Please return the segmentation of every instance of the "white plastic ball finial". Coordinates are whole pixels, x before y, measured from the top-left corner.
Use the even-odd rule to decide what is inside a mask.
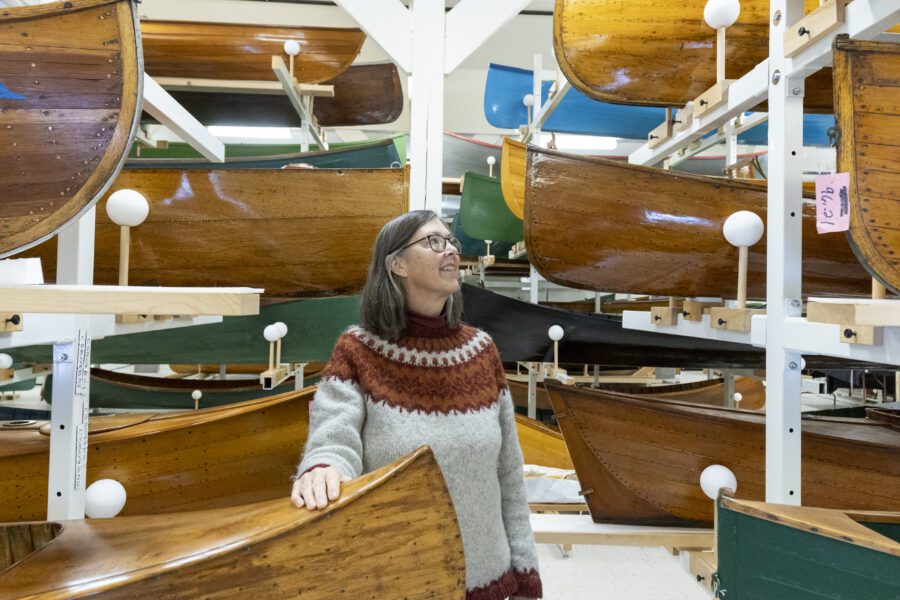
[[[527,107],[531,107],[534,105],[534,101],[535,101],[534,97],[532,94],[528,94],[523,97],[523,104]]]
[[[285,41],[283,46],[285,53],[291,56],[297,56],[300,51],[300,47],[298,42],[294,40]]]
[[[740,4],[739,0],[708,0],[704,9],[704,19],[707,24],[714,29],[725,28],[729,27],[735,23],[740,14]]]
[[[738,211],[729,216],[726,220],[723,226],[723,233],[727,241],[734,246],[739,247],[750,247],[760,241],[764,231],[764,225],[762,219],[757,215],[750,211]]]
[[[742,401],[743,397],[741,393],[740,392],[736,392],[733,394],[733,398],[735,402],[739,402]]]
[[[562,339],[564,335],[564,331],[562,327],[558,325],[552,325],[548,331],[548,335],[552,341],[558,341]]]
[[[0,369],[8,369],[12,367],[13,361],[12,357],[8,354],[2,353],[4,354],[0,354]]]
[[[144,222],[149,213],[149,205],[145,197],[140,193],[134,190],[126,189],[121,189],[110,195],[106,205],[106,210],[109,217],[115,224],[122,226],[127,226],[132,227],[137,226]]]
[[[714,501],[717,497],[720,489],[727,488],[733,491],[737,491],[737,482],[736,477],[732,471],[724,466],[716,464],[706,467],[702,472],[700,478],[700,485],[705,495]]]
[[[280,337],[281,330],[277,325],[273,324],[272,325],[266,326],[263,333],[264,336],[267,341],[272,342],[277,341]]]
[[[493,166],[496,162],[496,158],[493,156],[488,156],[486,160],[488,165]]]
[[[806,368],[806,363],[805,359],[801,357],[800,366],[801,370],[805,370]]]
[[[191,396],[193,400],[197,401],[201,399],[203,395],[201,391],[202,390],[196,389],[192,391]]]
[[[288,329],[287,325],[283,322],[277,322],[273,325],[279,328],[279,337],[282,338],[287,335],[288,331]]]
[[[125,489],[118,481],[111,479],[102,479],[94,482],[87,489],[85,493],[85,514],[91,518],[111,518],[116,516],[124,507],[127,497]]]

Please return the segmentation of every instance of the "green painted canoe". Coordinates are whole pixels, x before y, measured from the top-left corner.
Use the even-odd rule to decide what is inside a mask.
[[[478,257],[486,255],[487,249],[484,240],[471,237],[465,232],[460,224],[460,216],[458,212],[451,223],[451,232],[461,243],[461,255],[467,257]],[[496,256],[503,257],[507,256],[513,245],[508,242],[502,242],[498,241],[491,244],[491,253]]]
[[[264,327],[280,320],[288,326],[288,333],[282,343],[282,362],[327,362],[338,336],[349,326],[358,322],[359,295],[317,299],[308,299],[272,304],[262,307],[259,315],[226,318],[220,323],[108,337],[92,341],[92,364],[170,364],[174,363],[203,364],[267,363],[269,343],[262,336]],[[31,346],[9,350],[16,364],[51,363],[51,346]]]
[[[523,228],[523,221],[514,215],[507,206],[502,194],[500,179],[486,176],[471,172],[464,174],[464,183],[460,203],[460,225],[469,236],[477,239],[507,242],[514,244],[524,239]]]
[[[897,600],[900,596],[900,512],[883,513],[843,511],[737,500],[723,494],[718,498],[717,571],[712,577],[713,590],[719,599],[731,600],[783,599],[798,600]]]
[[[167,148],[140,148],[138,157],[138,144],[133,147],[125,164],[125,169],[158,168],[226,169],[277,168],[290,164],[305,164],[319,168],[387,168],[403,166],[406,162],[405,135],[400,134],[384,139],[353,143],[331,143],[328,151],[322,151],[313,145],[309,152],[302,152],[297,144],[260,145],[242,144],[227,144],[225,152],[225,163],[211,163],[187,143],[170,143]]]

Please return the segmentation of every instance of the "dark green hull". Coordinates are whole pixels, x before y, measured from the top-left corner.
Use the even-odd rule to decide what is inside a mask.
[[[503,197],[499,178],[490,177],[467,171],[464,177],[459,216],[462,229],[472,238],[514,244],[524,239],[523,222],[510,211]]]
[[[260,364],[267,363],[269,343],[263,338],[262,332],[266,326],[278,321],[284,322],[288,327],[288,334],[282,342],[282,362],[327,362],[338,336],[349,326],[358,322],[359,296],[344,296],[332,298],[299,300],[263,306],[258,316],[227,317],[220,323],[109,337],[92,341],[92,364],[228,364],[241,363]],[[16,364],[51,362],[51,346],[32,346],[9,350]]]
[[[172,143],[165,149],[141,148],[138,158],[137,145],[133,148],[125,164],[125,169],[161,168],[186,169],[217,169],[279,168],[289,164],[305,164],[318,168],[385,168],[400,167],[406,164],[405,138],[401,135],[379,140],[359,143],[331,144],[329,151],[321,151],[315,148],[304,153],[297,144],[267,145],[231,144],[226,146],[225,163],[211,163],[190,146],[182,143]]]
[[[900,596],[900,557],[798,529],[722,507],[721,500],[718,509],[718,570],[713,579],[714,591],[718,585],[718,597],[727,600],[898,600]],[[900,527],[894,524],[866,523],[862,524],[895,541],[900,541]]]

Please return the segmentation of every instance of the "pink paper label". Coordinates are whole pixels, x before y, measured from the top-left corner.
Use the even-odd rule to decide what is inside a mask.
[[[815,185],[817,230],[819,234],[845,231],[849,230],[849,172],[820,175],[815,178]]]

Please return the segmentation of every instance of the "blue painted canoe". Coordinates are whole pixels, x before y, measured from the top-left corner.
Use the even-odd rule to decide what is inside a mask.
[[[614,137],[630,139],[646,139],[647,134],[663,122],[665,114],[664,108],[613,104],[591,99],[575,89],[571,89],[542,127],[543,131],[550,132]],[[495,64],[491,64],[488,71],[484,99],[484,113],[490,125],[503,129],[515,129],[527,122],[527,110],[522,101],[523,97],[533,91],[533,71]],[[829,146],[827,131],[835,125],[833,114],[806,114],[804,118],[804,146]],[[739,143],[750,145],[767,145],[768,135],[767,123],[763,123],[739,136]],[[553,81],[542,82],[542,98],[546,101]]]

